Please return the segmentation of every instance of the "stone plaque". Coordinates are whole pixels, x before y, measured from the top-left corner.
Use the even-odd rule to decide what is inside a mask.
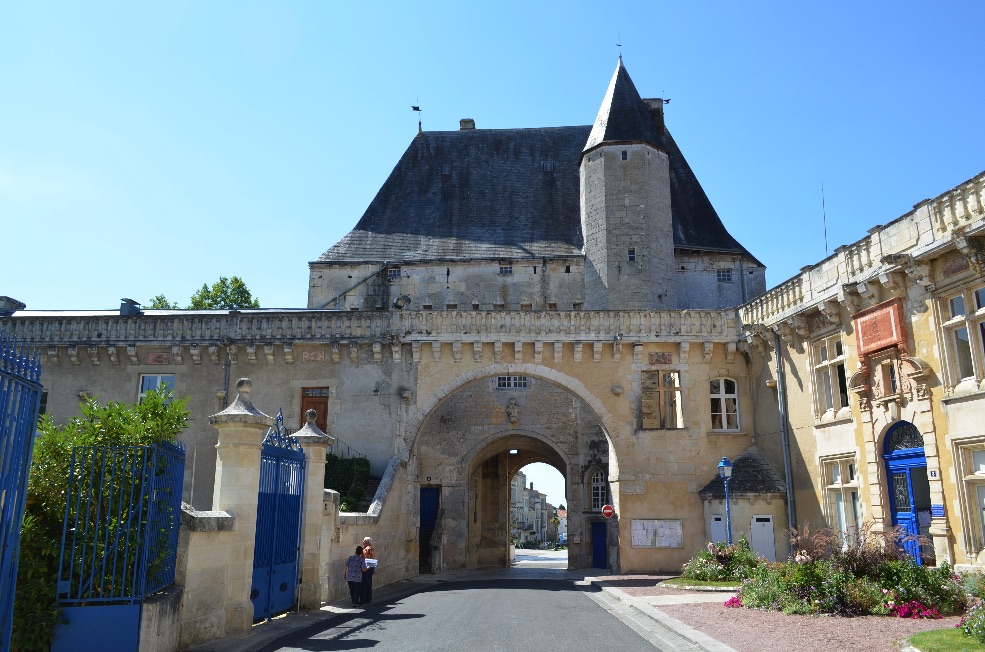
[[[853,317],[859,356],[897,345],[905,355],[906,349],[906,337],[902,315],[902,301],[899,297],[855,314]]]
[[[165,352],[161,352],[159,353],[148,353],[146,357],[146,364],[151,365],[165,365],[169,364],[169,354]]]
[[[302,362],[325,362],[325,351],[304,351],[302,355]]]
[[[941,275],[945,278],[959,274],[959,273],[968,269],[968,259],[962,255],[956,255],[941,262],[940,267]]]
[[[659,364],[670,364],[672,361],[672,357],[670,353],[666,352],[650,352],[648,355],[648,361],[650,365]]]

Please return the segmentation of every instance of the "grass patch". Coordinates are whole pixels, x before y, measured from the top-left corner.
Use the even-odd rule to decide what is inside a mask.
[[[909,638],[909,643],[923,652],[985,652],[985,644],[980,643],[966,635],[958,628],[947,628],[919,633]]]
[[[681,577],[677,577],[662,581],[658,584],[662,586],[680,587],[693,586],[715,588],[728,588],[735,589],[740,586],[740,582],[734,581],[717,581],[689,579]]]

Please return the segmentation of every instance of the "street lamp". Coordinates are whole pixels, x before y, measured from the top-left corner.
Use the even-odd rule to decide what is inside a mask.
[[[724,455],[717,466],[719,475],[724,480],[725,492],[725,502],[727,538],[727,545],[732,546],[732,535],[730,515],[729,495],[728,486],[733,470],[733,464]]]

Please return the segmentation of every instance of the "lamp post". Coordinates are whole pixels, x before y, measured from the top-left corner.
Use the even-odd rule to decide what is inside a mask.
[[[727,545],[732,546],[732,534],[730,514],[729,495],[728,485],[733,471],[733,465],[724,455],[717,466],[719,475],[724,480],[725,494],[725,500]]]

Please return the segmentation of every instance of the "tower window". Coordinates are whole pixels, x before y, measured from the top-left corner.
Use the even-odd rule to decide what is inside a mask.
[[[499,274],[513,274],[513,268],[512,263],[508,262],[501,262],[499,265]]]
[[[628,151],[624,150],[621,153],[621,160],[624,160],[622,161],[628,160]]]
[[[635,247],[630,247],[628,250],[628,255],[627,257],[629,262],[635,262],[636,260],[636,251]]]
[[[717,281],[721,283],[729,283],[733,282],[732,269],[717,269]]]
[[[387,268],[387,278],[391,280],[395,279],[399,279],[401,276],[401,270],[399,266],[395,266]]]

